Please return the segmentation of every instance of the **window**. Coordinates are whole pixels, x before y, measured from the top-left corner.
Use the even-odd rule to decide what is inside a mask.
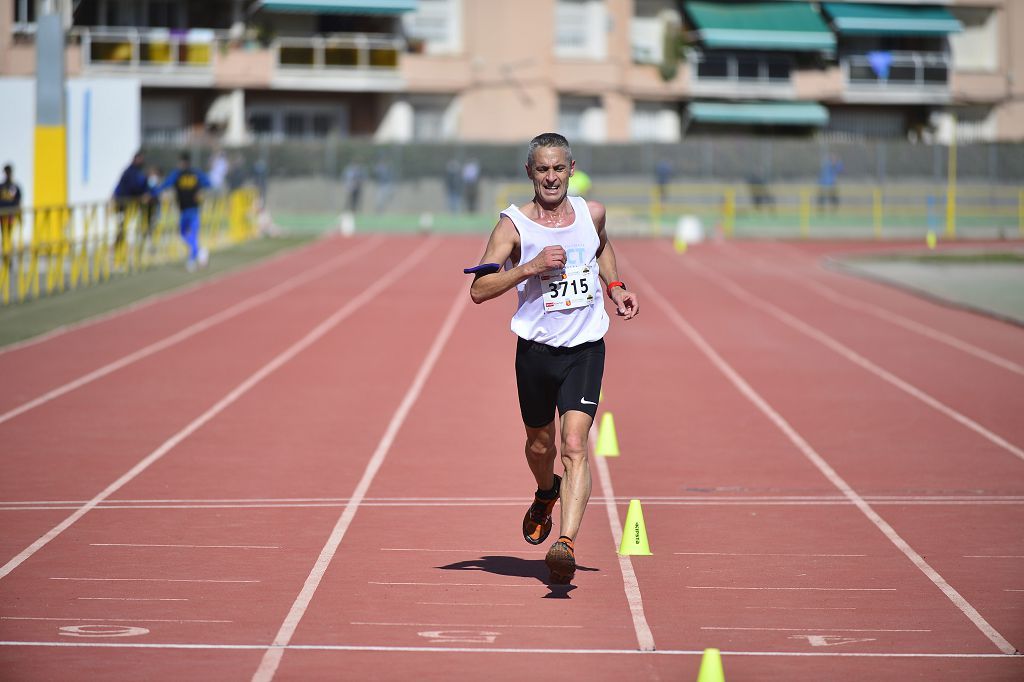
[[[697,63],[697,75],[698,79],[725,79],[729,78],[729,60],[726,55],[714,53],[704,54]]]
[[[791,78],[792,62],[789,58],[755,53],[725,53],[710,51],[699,55],[696,65],[696,75],[698,80],[717,80],[742,81],[777,84],[788,84]]]
[[[424,43],[424,51],[431,54],[447,54],[460,52],[462,48],[461,31],[462,0],[420,0],[416,11],[404,14],[402,18],[404,31],[408,37]]]
[[[272,115],[265,113],[254,113],[249,116],[249,128],[254,135],[261,137],[270,136],[274,131],[274,123]]]
[[[409,100],[413,114],[413,139],[419,141],[435,141],[451,139],[455,136],[457,119],[457,110],[454,98],[445,96],[428,96],[413,96]]]
[[[752,80],[757,80],[760,76],[760,60],[756,57],[740,55],[735,58],[737,66],[737,76],[739,79]]]
[[[15,0],[14,5],[14,22],[16,26],[35,23],[36,19],[36,0]]]
[[[976,8],[957,7],[949,9],[962,22],[964,29],[962,33],[950,34],[949,39],[955,69],[993,72],[999,68],[999,36],[998,23],[999,15],[996,11],[986,8]]]
[[[347,120],[347,110],[343,107],[311,103],[307,105],[298,104],[282,106],[260,104],[249,108],[247,112],[248,128],[254,136],[266,138],[320,139],[334,135],[346,135],[348,131]]]
[[[565,136],[571,143],[575,141],[586,142],[602,142],[605,137],[605,117],[599,99],[595,97],[581,97],[563,96],[559,100],[558,132]]]
[[[563,58],[594,59],[605,59],[607,50],[606,39],[607,19],[603,0],[556,0],[555,21],[555,44],[554,48],[556,56]]]
[[[675,106],[671,104],[658,102],[635,102],[631,119],[631,139],[635,141],[650,142],[675,142],[680,140],[680,119],[679,114]]]
[[[101,25],[113,27],[129,27],[134,26],[176,28],[183,28],[187,26],[187,3],[170,0],[98,0],[97,11],[97,19]]]

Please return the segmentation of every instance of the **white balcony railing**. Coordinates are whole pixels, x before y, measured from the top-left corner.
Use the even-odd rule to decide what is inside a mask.
[[[393,36],[377,34],[352,34],[305,38],[279,38],[274,45],[276,67],[291,74],[304,72],[329,74],[350,71],[398,71],[399,57],[405,48],[405,41]]]
[[[159,28],[76,28],[73,32],[81,41],[83,65],[87,68],[95,67],[143,71],[191,73],[212,71],[215,50],[219,37],[217,32],[211,29],[192,29],[184,31],[175,31]]]
[[[936,52],[890,52],[873,55],[866,53],[849,53],[840,56],[841,68],[848,86],[853,89],[873,89],[877,90],[914,88],[932,90],[940,90],[949,89],[950,59],[947,54]]]

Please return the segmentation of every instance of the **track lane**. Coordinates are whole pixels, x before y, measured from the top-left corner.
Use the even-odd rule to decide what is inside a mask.
[[[1015,326],[988,316],[941,304],[896,287],[871,280],[828,266],[830,260],[851,254],[868,255],[902,250],[912,253],[921,253],[920,245],[877,243],[858,244],[836,243],[768,242],[758,249],[757,258],[785,268],[793,268],[802,274],[807,273],[817,282],[846,296],[850,296],[864,304],[871,305],[961,339],[1013,362],[1016,366],[1024,366],[1024,352],[1019,341],[1019,331]],[[755,253],[750,246],[731,242],[729,247],[748,254]],[[1006,243],[1000,243],[997,248],[1004,248]],[[971,324],[964,324],[965,319],[971,320]]]
[[[510,309],[497,301],[466,311],[374,481],[370,494],[384,499],[410,495],[444,498],[469,496],[519,500],[519,505],[467,508],[361,507],[294,635],[294,644],[314,643],[405,646],[417,648],[476,647],[637,649],[637,640],[608,524],[600,504],[592,505],[576,546],[581,567],[572,588],[547,585],[543,557],[547,545],[535,548],[521,540],[521,519],[535,485],[525,465],[514,378],[514,337],[508,330]],[[392,653],[387,667],[427,679],[440,679],[439,673],[423,670],[422,652]],[[287,652],[275,680],[299,677],[309,657]],[[490,654],[461,653],[462,669],[491,669]],[[602,662],[572,662],[576,674],[602,671]],[[456,293],[468,297],[464,281]],[[595,471],[595,491],[601,491]]]
[[[170,446],[189,429],[198,428],[198,421],[184,431],[178,431],[206,409],[207,413],[244,379],[332,312],[344,298],[335,294],[351,276],[368,278],[379,269],[371,261],[314,285],[331,295],[313,296],[301,290],[261,311],[245,315],[200,336],[200,347],[178,348],[145,361],[24,416],[21,420],[0,426],[0,433],[11,446],[12,456],[0,462],[0,487],[6,500],[28,497],[59,499],[89,499],[129,469],[140,465],[140,457],[149,451],[149,458],[160,458],[160,449]],[[421,258],[427,245],[421,241],[405,240],[393,244],[391,257]]]
[[[424,346],[423,332],[431,327],[431,291],[450,279],[454,264],[466,260],[461,252],[445,261],[445,271],[418,264],[394,282],[380,282],[378,296],[365,301],[351,324],[336,328],[246,395],[123,489],[128,498],[197,497],[199,492],[213,489],[221,499],[227,493],[259,491],[257,497],[336,497],[353,489],[361,459],[365,460],[388,415],[372,406],[392,404],[395,377],[409,372],[415,355],[396,351]],[[190,570],[196,574],[195,549],[165,548],[114,549],[93,547],[93,543],[147,541],[159,544],[227,544],[233,529],[249,530],[241,544],[266,544],[287,548],[272,559],[224,557],[225,550],[214,550],[215,560],[202,566],[230,580],[255,580],[259,583],[127,583],[115,594],[154,594],[153,585],[176,587],[175,597],[187,595],[191,599],[183,610],[179,602],[159,603],[161,613],[218,614],[230,624],[193,623],[155,624],[151,631],[156,641],[188,641],[194,636],[214,642],[269,641],[337,515],[336,509],[278,509],[131,511],[112,526],[99,510],[88,515],[0,587],[15,594],[46,595],[48,607],[85,608],[77,601],[79,581],[42,582],[68,557],[84,557],[77,570],[104,570],[121,578],[143,569],[155,577],[182,580]],[[336,289],[321,287],[321,298],[338,302]],[[136,561],[104,562],[102,556],[136,557]],[[287,436],[308,433],[309,441],[288,442]],[[98,601],[86,605],[94,616],[101,611]],[[401,327],[381,325],[384,320],[401,320]],[[29,599],[22,608],[30,611],[40,603]],[[140,556],[154,557],[152,564],[138,562]],[[416,295],[421,305],[408,306]],[[22,627],[26,633],[42,626]]]
[[[9,378],[12,388],[0,396],[0,415],[5,415],[28,402],[151,345],[156,344],[207,318],[215,316],[249,298],[260,296],[292,277],[327,264],[339,256],[339,247],[356,250],[363,243],[375,239],[360,237],[346,241],[331,239],[323,240],[215,279],[136,307],[129,306],[125,311],[35,342],[0,350],[0,373]]]
[[[659,290],[679,306],[684,315],[691,317],[701,333],[709,338],[717,350],[736,366],[741,376],[751,379],[759,392],[768,388],[768,402],[777,407],[780,389],[786,396],[782,413],[788,418],[798,417],[797,430],[802,433],[807,419],[821,420],[820,395],[804,396],[809,386],[791,373],[803,366],[801,371],[823,377],[826,384],[835,370],[830,371],[826,363],[818,363],[814,353],[784,333],[777,333],[770,324],[760,322],[759,316],[748,313],[725,295],[684,274],[682,279],[671,259],[660,260],[648,245],[630,243],[617,249],[629,258],[630,265],[623,268],[626,272],[635,263],[642,263],[643,271]],[[750,483],[738,484],[734,476],[749,476],[749,467],[778,465],[771,452],[765,452],[765,442],[748,454],[749,466],[737,466],[739,462],[726,460],[728,467],[720,467],[714,455],[703,456],[700,449],[689,447],[691,440],[714,450],[716,437],[726,439],[726,445],[718,445],[718,450],[726,450],[750,425],[750,420],[743,417],[751,411],[740,407],[731,409],[725,404],[717,402],[715,392],[707,393],[716,384],[701,379],[701,361],[681,346],[674,355],[637,352],[637,373],[642,376],[659,373],[659,376],[676,377],[696,374],[691,381],[676,386],[673,409],[649,409],[657,416],[643,420],[643,426],[632,425],[628,433],[660,432],[690,457],[700,458],[698,462],[688,463],[682,457],[677,465],[684,476],[688,465],[692,464],[687,486],[724,496],[748,494],[774,488],[774,492],[805,493],[806,489],[800,485],[801,477],[798,473],[776,466],[776,474],[780,479],[792,481],[787,487],[780,489],[770,483],[751,488]],[[952,641],[974,642],[978,645],[980,634],[947,602],[942,606],[943,597],[891,547],[883,539],[881,550],[853,552],[883,558],[881,564],[872,566],[871,572],[885,569],[884,573],[903,578],[898,582],[904,591],[907,585],[926,597],[931,593],[930,603],[938,601],[934,606],[942,613],[941,628],[953,633]],[[623,473],[624,482],[615,484],[621,493],[632,497],[654,492],[645,478],[640,480],[630,473]],[[855,536],[857,543],[877,543],[883,538],[861,519],[859,523],[863,529]],[[766,534],[761,542],[770,542],[795,530],[780,523],[771,535]],[[660,400],[660,390],[669,382],[659,382],[644,388],[657,404]],[[702,395],[692,401],[685,400],[686,384],[700,386]],[[842,517],[842,510],[829,510],[827,517],[820,517],[819,523]],[[652,623],[659,624],[657,609],[660,600],[655,597],[652,601]],[[787,360],[798,347],[800,354],[799,365]],[[709,470],[725,473],[725,480],[708,477]],[[630,419],[639,419],[642,412],[627,408]],[[779,384],[777,378],[780,371],[790,378],[786,384]],[[744,543],[730,544],[734,552],[743,552]],[[829,461],[834,461],[833,451],[819,447],[819,451],[827,454]],[[829,413],[828,423],[835,428],[837,417],[834,413]],[[649,355],[656,357],[650,365],[644,366],[641,361]],[[682,355],[689,360],[676,366],[672,360]],[[845,477],[854,467],[842,466],[840,470]],[[843,538],[853,544],[854,535],[849,531]],[[662,472],[656,472],[652,479],[664,481]],[[795,570],[802,564],[795,556],[792,566]],[[701,517],[706,510],[693,511],[694,517]],[[880,605],[875,612],[886,613],[891,612]],[[638,487],[635,492],[628,492],[631,482]],[[842,566],[836,566],[837,576],[843,576]],[[647,576],[641,568],[641,585]],[[697,440],[700,436],[694,434],[704,434],[708,440]],[[734,523],[719,525],[734,529]],[[612,466],[617,478],[617,461]],[[658,514],[661,508],[653,507],[653,513]],[[653,522],[648,517],[648,527],[654,527]],[[679,551],[695,551],[692,546]],[[799,511],[793,510],[794,518],[800,515]],[[982,639],[980,645],[992,646]],[[659,443],[651,442],[648,446],[657,447]],[[776,378],[770,382],[768,373]],[[748,512],[760,515],[768,512]],[[882,619],[893,619],[893,614]],[[898,625],[894,628],[910,629]],[[646,311],[652,312],[649,303]],[[790,396],[798,397],[796,403]],[[732,513],[741,518],[738,511]],[[854,516],[854,528],[858,524]],[[711,539],[716,537],[712,529]],[[718,551],[730,551],[727,547]]]
[[[1008,405],[1024,392],[1024,376],[951,347],[890,324],[880,323],[868,316],[835,306],[789,276],[780,276],[751,267],[752,259],[743,257],[733,259],[733,254],[710,250],[698,265],[710,268],[712,277],[719,275],[729,279],[729,285],[740,286],[748,292],[768,291],[771,295],[762,299],[799,319],[813,320],[814,327],[910,385],[1017,446],[1019,456],[1024,455],[1024,430]],[[920,307],[933,305],[922,301]]]

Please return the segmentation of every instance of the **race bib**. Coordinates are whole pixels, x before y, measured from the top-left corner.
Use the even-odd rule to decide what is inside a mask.
[[[545,313],[560,310],[565,310],[587,306],[594,302],[597,290],[594,281],[594,270],[590,266],[582,265],[567,266],[561,270],[553,270],[539,275],[542,287]]]

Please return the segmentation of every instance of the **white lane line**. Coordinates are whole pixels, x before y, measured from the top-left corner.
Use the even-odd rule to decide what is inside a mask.
[[[589,436],[589,448],[590,460],[594,462],[598,473],[598,478],[605,497],[605,507],[613,539],[613,549],[616,553],[623,581],[624,590],[631,615],[639,649],[643,651],[650,651],[656,648],[654,639],[645,615],[641,591],[632,564],[630,556],[622,556],[617,554],[622,538],[622,524],[615,501],[610,472],[605,458],[595,454],[597,435],[596,425],[592,424]]]
[[[197,289],[216,284],[231,277],[260,269],[264,266],[311,249],[321,242],[322,238],[316,241],[287,249],[260,261],[220,273],[202,280],[187,284],[172,290],[153,294],[111,311],[103,313],[69,324],[61,326],[34,337],[0,347],[0,355],[27,347],[35,345],[59,336],[131,313],[157,303],[176,298]]]
[[[1,414],[0,419],[1,424],[59,397],[108,375],[138,361],[175,345],[239,314],[278,297],[282,294],[330,271],[376,246],[380,238],[366,242],[316,267],[289,278],[264,291],[249,297],[174,333],[64,384]]]
[[[692,268],[703,273],[707,278],[716,282],[746,304],[769,314],[788,326],[826,346],[841,356],[872,374],[967,428],[999,447],[1014,455],[1019,459],[1024,460],[1024,450],[1008,441],[965,415],[943,403],[929,394],[881,367],[819,329],[803,321],[764,299],[759,297],[720,274],[700,264],[691,263]]]
[[[519,603],[477,603],[455,602],[427,602],[419,601],[415,604],[421,605],[442,606],[473,606],[496,607],[521,607],[525,604]]]
[[[465,647],[362,646],[354,645],[288,645],[279,649],[297,651],[387,652],[413,653],[462,653],[586,655],[665,656],[703,656],[705,650],[679,650],[663,649],[651,651],[642,651],[638,649],[589,649]],[[997,653],[953,652],[949,653],[889,652],[880,653],[860,652],[757,651],[733,650],[722,649],[720,654],[728,656],[771,657],[787,658],[792,657],[909,659],[997,659],[1019,662],[1021,656]],[[0,646],[19,647],[63,647],[129,649],[214,650],[262,650],[267,648],[267,644],[133,643],[105,642],[25,641],[0,641]]]
[[[320,553],[300,592],[293,603],[278,632],[271,647],[267,649],[252,678],[253,682],[268,682],[273,679],[283,655],[282,646],[289,644],[323,577],[377,473],[383,464],[394,440],[422,390],[467,303],[469,297],[461,285],[440,329],[402,400],[391,419],[375,450],[369,460],[360,480]],[[360,302],[363,296],[355,298]],[[378,279],[386,281],[391,278]]]
[[[411,622],[365,622],[353,621],[349,625],[366,626],[390,626],[413,627],[455,627],[478,628],[525,628],[532,629],[539,628],[562,629],[581,629],[585,627],[581,625],[524,624],[486,624],[464,623],[433,623]]]
[[[1010,592],[1024,592],[1024,589],[1008,588],[1003,591]]]
[[[114,597],[77,597],[78,600],[91,600],[114,601],[188,601],[188,598],[136,598]]]
[[[825,558],[843,558],[866,557],[870,555],[862,554],[820,554],[798,553],[740,553],[718,552],[672,552],[676,555],[701,556],[730,556],[734,557],[739,556],[764,557],[769,556],[794,557]]]
[[[679,312],[640,274],[639,279],[648,292],[647,294],[678,328],[733,385],[744,396],[783,433],[792,444],[802,453],[819,472],[856,505],[859,510],[987,637],[1004,654],[1013,654],[1017,650],[991,624],[902,538],[827,462],[738,372],[715,351],[699,332],[682,317]]]
[[[833,501],[848,504],[849,500],[840,494],[822,495],[719,495],[645,496],[644,503],[655,503],[679,501],[707,502],[712,501],[731,502],[818,501],[826,502]],[[228,503],[235,504],[266,503],[270,504],[300,502],[348,503],[348,498],[213,498],[209,499],[110,499],[103,503],[113,506],[129,504],[207,504]],[[1024,502],[1024,495],[862,495],[866,501],[908,503],[918,501],[1003,501]],[[402,498],[377,498],[367,497],[362,504],[378,502],[435,502],[439,503],[478,502],[489,504],[523,504],[520,498],[497,497],[435,498],[418,497]],[[82,505],[87,500],[7,500],[0,501],[0,505]],[[618,503],[627,504],[630,498],[622,497],[608,498],[594,494],[590,499],[595,502],[604,502],[610,499]]]
[[[196,548],[241,549],[280,549],[280,546],[250,545],[207,545],[185,544],[148,544],[126,543],[90,543],[90,546],[105,547],[129,547],[152,548]]]
[[[380,286],[376,278],[363,290],[350,296],[345,304],[299,340],[247,378],[211,407],[167,440],[106,488],[0,568],[0,579],[3,578],[85,515],[142,473],[150,466],[274,372],[325,335],[347,317],[358,310],[365,300],[379,291]],[[381,274],[382,282],[397,279],[430,251],[437,243],[436,238],[431,237],[389,271]]]
[[[803,586],[699,586],[687,585],[685,589],[718,590],[741,590],[764,591],[826,591],[849,592],[895,592],[897,588],[867,588],[845,587],[825,587]]]
[[[932,632],[932,629],[868,629],[846,628],[835,628],[833,627],[821,628],[810,627],[806,628],[783,628],[761,627],[740,627],[718,626],[702,626],[700,630],[717,631],[768,631],[791,632],[879,632],[891,633],[912,632]]]
[[[1010,360],[949,334],[874,304],[840,293],[831,287],[811,279],[794,275],[789,271],[769,264],[760,259],[744,254],[745,258],[757,264],[762,268],[782,277],[799,282],[801,287],[809,288],[824,298],[850,309],[866,313],[920,335],[942,343],[955,349],[1014,373],[1024,376],[1024,367]]]
[[[49,580],[73,581],[104,582],[174,582],[197,583],[237,583],[241,584],[250,583],[258,583],[262,581],[258,580],[224,579],[181,579],[159,578],[119,578],[97,577],[50,577]]]
[[[72,617],[29,617],[7,616],[0,616],[0,620],[33,621],[75,621],[98,622],[155,622],[178,623],[232,623],[235,621],[229,620],[184,619],[158,619],[136,618],[94,618]]]
[[[274,504],[186,505],[182,504],[160,505],[113,505],[105,503],[96,504],[95,511],[128,511],[142,509],[334,509],[346,506],[340,502],[316,503],[308,502],[291,504]],[[731,500],[655,501],[646,504],[650,506],[675,507],[850,507],[854,504],[848,500],[833,500],[820,502]],[[1024,500],[933,500],[905,501],[893,500],[873,501],[869,498],[864,498],[867,502],[880,507],[906,506],[925,507],[1003,507],[1024,505]],[[467,504],[453,503],[387,503],[363,502],[360,507],[391,508],[472,507],[517,507],[523,502],[476,502]],[[0,505],[0,512],[51,511],[66,511],[78,505],[7,507]],[[458,552],[463,550],[414,550],[428,552]],[[591,498],[591,502],[598,503],[602,501]],[[514,553],[522,550],[508,550]]]
[[[975,558],[998,559],[1024,559],[1024,555],[963,555],[963,558]]]
[[[439,582],[392,582],[368,581],[368,584],[373,585],[408,586],[422,586],[445,587],[459,586],[460,587],[470,586],[475,587],[504,587],[527,588],[546,588],[545,584],[537,583],[498,584],[494,583],[461,583]]]

